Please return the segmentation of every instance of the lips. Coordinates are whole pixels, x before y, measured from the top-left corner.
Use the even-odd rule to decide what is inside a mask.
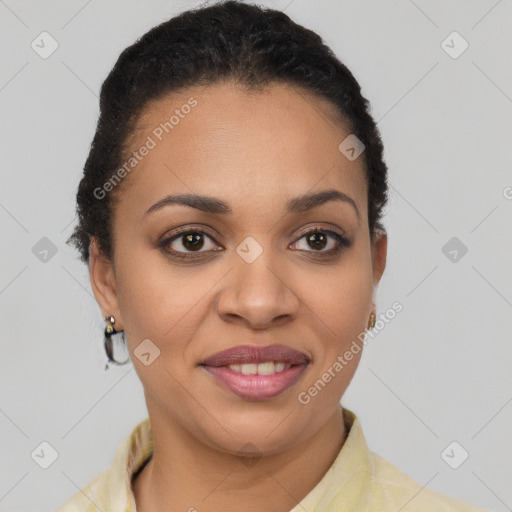
[[[207,358],[202,364],[206,366],[215,367],[234,365],[253,364],[258,364],[268,362],[281,362],[293,365],[309,363],[309,358],[305,353],[280,345],[270,345],[265,347],[245,346],[240,346],[225,350]]]
[[[280,394],[293,386],[300,378],[310,362],[310,358],[304,353],[281,345],[271,345],[266,347],[244,346],[235,347],[218,353],[205,359],[201,365],[223,388],[228,390],[246,400],[267,400]]]

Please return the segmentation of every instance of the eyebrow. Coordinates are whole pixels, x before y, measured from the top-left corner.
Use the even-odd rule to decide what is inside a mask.
[[[204,212],[215,214],[229,214],[233,213],[231,208],[228,203],[216,197],[193,194],[175,194],[166,196],[155,203],[145,212],[144,216],[170,205],[182,205],[197,209]],[[351,197],[344,193],[335,189],[329,189],[320,192],[305,194],[286,201],[286,212],[291,213],[300,214],[331,201],[340,201],[350,204],[353,208],[359,220],[360,214],[355,202]]]

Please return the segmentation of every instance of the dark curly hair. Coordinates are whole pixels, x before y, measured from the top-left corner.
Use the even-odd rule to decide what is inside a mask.
[[[112,212],[115,196],[113,192],[99,196],[95,192],[110,180],[123,161],[129,138],[142,111],[149,102],[173,91],[180,91],[194,85],[209,85],[228,78],[249,89],[259,89],[275,81],[300,87],[330,101],[334,105],[348,128],[364,145],[365,172],[368,194],[368,215],[370,237],[378,230],[386,232],[380,220],[388,198],[387,167],[383,159],[383,146],[377,126],[369,112],[369,101],[362,96],[360,86],[350,71],[337,58],[316,33],[297,24],[281,11],[233,1],[224,1],[183,12],[153,28],[123,51],[101,87],[99,120],[77,193],[78,224],[68,241],[79,250],[82,261],[89,262],[89,242],[96,237],[102,253],[110,259],[112,255]]]

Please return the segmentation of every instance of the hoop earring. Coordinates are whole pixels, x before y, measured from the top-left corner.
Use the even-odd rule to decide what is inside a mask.
[[[115,319],[113,316],[109,316],[104,319],[107,323],[104,332],[104,346],[108,359],[105,369],[106,371],[108,368],[108,364],[111,363],[118,365],[124,365],[130,360],[129,356],[124,362],[120,362],[115,359],[113,355],[113,338],[115,335],[119,335],[118,338],[120,338],[122,343],[126,344],[126,340],[125,338],[124,331],[117,331],[114,327]]]
[[[368,325],[368,327],[366,328],[370,329],[374,327],[376,323],[376,315],[373,313],[371,313]]]

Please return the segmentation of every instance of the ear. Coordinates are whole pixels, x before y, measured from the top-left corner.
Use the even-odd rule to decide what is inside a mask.
[[[372,310],[375,314],[375,300],[377,288],[386,266],[387,252],[387,234],[385,231],[377,230],[372,241],[372,260],[373,282],[373,306]]]
[[[97,239],[93,238],[89,247],[89,271],[92,290],[100,308],[104,319],[106,316],[114,316],[115,320],[115,327],[118,331],[122,329],[123,324],[118,303],[116,287],[116,278],[114,268],[112,263],[100,250]]]

